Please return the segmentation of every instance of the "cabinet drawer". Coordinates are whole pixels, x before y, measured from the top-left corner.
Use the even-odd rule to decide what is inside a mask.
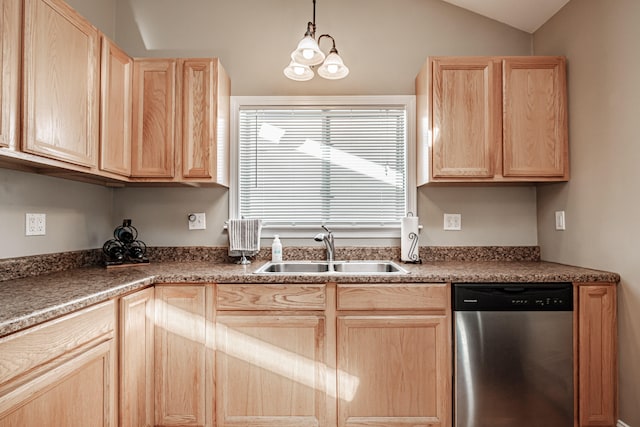
[[[370,284],[364,285],[338,284],[337,291],[337,310],[445,310],[449,306],[448,285],[443,283],[439,284],[399,284]]]
[[[0,339],[0,385],[26,372],[41,366],[90,342],[113,338],[116,324],[115,313],[115,304],[112,300],[88,308],[7,336]]]
[[[217,287],[216,308],[220,310],[248,310],[252,311],[271,310],[324,310],[326,305],[325,284],[275,284],[265,285],[219,284]]]

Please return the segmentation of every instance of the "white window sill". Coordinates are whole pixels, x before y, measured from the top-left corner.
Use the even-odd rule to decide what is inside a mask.
[[[360,226],[345,226],[335,225],[327,226],[334,234],[337,238],[348,239],[376,239],[397,238],[401,237],[401,229],[399,223],[398,225]],[[299,225],[288,225],[286,226],[268,225],[262,227],[261,234],[261,238],[266,238],[270,239],[277,235],[281,238],[290,239],[313,239],[316,234],[325,232],[321,226]],[[418,230],[422,230],[423,226],[421,224]],[[227,227],[225,224],[225,231]]]

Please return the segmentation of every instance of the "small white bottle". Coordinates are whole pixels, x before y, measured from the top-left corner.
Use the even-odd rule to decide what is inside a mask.
[[[282,262],[282,245],[278,235],[275,235],[274,238],[272,245],[272,262]]]

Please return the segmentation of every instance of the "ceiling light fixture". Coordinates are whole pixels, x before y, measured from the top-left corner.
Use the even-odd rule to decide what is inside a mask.
[[[331,35],[327,34],[320,35],[317,42],[315,38],[316,27],[315,22],[315,12],[316,0],[313,0],[313,22],[308,22],[307,29],[303,39],[299,42],[297,47],[291,54],[291,61],[284,71],[285,76],[292,80],[299,81],[306,81],[310,80],[315,76],[312,67],[322,64],[318,69],[318,74],[325,79],[335,80],[345,78],[349,73],[349,69],[344,64],[336,48],[334,39]],[[332,47],[327,56],[320,50],[319,43],[324,38],[332,39]]]

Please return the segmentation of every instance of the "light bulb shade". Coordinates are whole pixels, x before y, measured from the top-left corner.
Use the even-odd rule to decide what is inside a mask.
[[[311,66],[320,64],[325,58],[325,54],[321,51],[317,42],[312,36],[306,35],[299,43],[296,49],[292,52],[291,56],[292,60],[299,64]]]
[[[286,77],[292,80],[299,81],[306,81],[311,80],[314,76],[314,74],[310,67],[306,65],[297,63],[293,59],[289,64],[284,70],[284,73]]]
[[[344,64],[340,56],[333,50],[326,58],[323,64],[318,69],[318,74],[325,79],[329,79],[333,80],[340,79],[346,77],[349,73],[349,69]]]

